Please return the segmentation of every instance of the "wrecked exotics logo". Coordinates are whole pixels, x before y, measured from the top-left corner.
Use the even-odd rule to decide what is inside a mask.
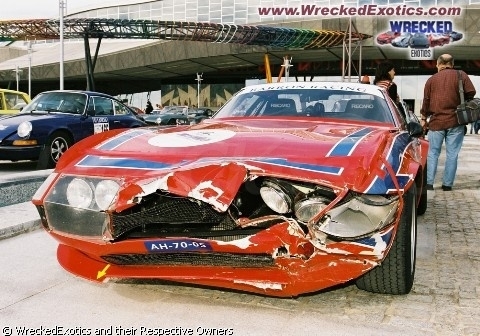
[[[410,20],[408,21],[389,21],[389,31],[381,33],[375,38],[378,45],[389,45],[398,48],[405,48],[408,52],[408,57],[413,60],[418,60],[433,59],[433,52],[432,48],[439,47],[455,42],[463,38],[463,34],[453,30],[453,25],[451,21],[427,21],[429,20],[415,21]]]

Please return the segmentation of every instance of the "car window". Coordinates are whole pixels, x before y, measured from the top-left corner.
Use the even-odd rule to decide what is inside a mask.
[[[95,111],[95,115],[98,116],[105,116],[114,115],[114,109],[113,102],[111,99],[104,97],[97,96],[93,96],[91,97],[90,98],[90,105],[89,109],[93,109]]]
[[[221,108],[214,118],[233,117],[273,117],[277,116],[288,117],[317,117],[337,119],[366,120],[393,123],[394,119],[384,97],[377,93],[341,90],[333,90],[328,88],[324,90],[318,89],[294,89],[260,90],[250,89],[244,90],[236,95]]]
[[[21,111],[24,113],[28,113],[32,111],[39,111],[63,113],[84,114],[87,99],[86,95],[82,93],[70,92],[46,92],[38,95]]]
[[[124,105],[118,102],[114,101],[113,102],[114,107],[115,115],[129,115],[130,113],[129,109]]]
[[[17,93],[6,92],[5,95],[5,100],[7,108],[5,109],[19,109],[24,106],[28,103],[22,95]]]

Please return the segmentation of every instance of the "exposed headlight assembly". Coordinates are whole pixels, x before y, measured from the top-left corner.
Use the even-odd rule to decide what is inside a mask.
[[[354,197],[349,201],[334,208],[329,211],[325,215],[314,228],[328,235],[347,239],[361,237],[376,231],[392,223],[399,205],[399,197],[390,198],[380,195],[363,195]]]
[[[25,137],[29,136],[33,128],[32,124],[28,121],[21,122],[17,129],[17,133],[19,137],[25,138]]]
[[[281,184],[277,181],[273,180],[267,180],[262,183],[260,190],[260,194],[263,200],[269,208],[276,212],[280,214],[285,214],[291,212],[292,210],[293,199],[291,193]]]
[[[303,222],[307,222],[311,219],[326,207],[331,201],[327,198],[320,196],[308,197],[310,198],[303,199],[295,203],[295,214],[298,219]]]

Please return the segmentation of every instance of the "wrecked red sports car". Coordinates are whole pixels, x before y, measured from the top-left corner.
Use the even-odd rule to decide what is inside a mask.
[[[44,227],[59,243],[57,258],[63,267],[74,274],[95,281],[128,278],[151,278],[258,293],[271,296],[290,297],[322,290],[339,284],[354,283],[361,289],[377,293],[404,294],[411,290],[415,274],[417,216],[426,211],[425,166],[428,143],[422,138],[423,130],[414,115],[400,111],[381,88],[373,85],[339,82],[298,82],[247,86],[230,99],[213,117],[195,125],[111,131],[92,136],[75,145],[62,156],[54,171],[36,193],[33,200],[40,214]]]

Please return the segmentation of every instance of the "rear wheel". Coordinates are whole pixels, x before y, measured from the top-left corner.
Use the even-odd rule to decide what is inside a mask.
[[[417,223],[416,200],[416,187],[414,183],[411,188],[404,194],[404,208],[402,212],[398,229],[394,241],[388,254],[381,264],[364,275],[356,281],[356,286],[360,289],[375,293],[401,295],[409,293],[413,285],[415,271],[416,257],[416,227]]]

